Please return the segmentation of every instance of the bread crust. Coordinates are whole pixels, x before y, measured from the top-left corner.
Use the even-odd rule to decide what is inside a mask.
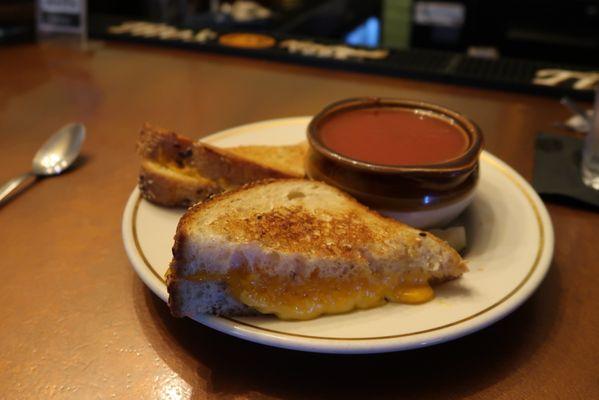
[[[289,146],[247,146],[229,149],[225,149],[191,140],[172,131],[156,127],[146,123],[142,127],[137,145],[137,151],[142,159],[139,177],[139,187],[143,198],[156,204],[172,207],[187,207],[212,195],[253,181],[270,178],[280,178],[303,177],[303,156],[306,150],[305,145]],[[283,167],[287,163],[299,164],[292,167]],[[273,154],[269,159],[268,154]]]
[[[204,179],[200,179],[181,174],[177,174],[167,170],[155,163],[148,161],[143,161],[140,167],[138,186],[140,190],[142,197],[152,202],[163,206],[174,207],[188,207],[194,204],[200,199],[204,199],[213,194],[221,192],[221,188],[213,182]]]
[[[169,280],[168,286],[169,298],[169,305],[172,315],[176,317],[195,316],[203,314],[207,314],[227,316],[244,316],[257,315],[256,311],[238,301],[230,296],[224,284],[220,282],[197,282],[173,278]]]

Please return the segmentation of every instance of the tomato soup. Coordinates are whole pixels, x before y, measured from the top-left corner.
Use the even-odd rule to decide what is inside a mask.
[[[319,127],[319,136],[323,144],[332,150],[349,158],[374,164],[396,166],[406,166],[438,164],[459,157],[468,149],[469,139],[465,131],[445,118],[432,113],[420,112],[409,109],[390,107],[371,107],[337,112],[325,119]]]

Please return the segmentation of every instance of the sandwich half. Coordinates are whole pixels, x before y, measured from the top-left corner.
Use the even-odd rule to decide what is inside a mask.
[[[139,178],[139,186],[142,196],[149,201],[163,206],[176,207],[187,207],[212,195],[258,180],[270,178],[302,178],[305,174],[303,166],[307,143],[287,146],[242,146],[230,148],[221,148],[196,141],[171,131],[145,124],[142,128],[137,145],[137,151],[141,158],[141,164]]]
[[[167,277],[170,309],[173,315],[195,317],[205,313],[225,316],[259,314],[273,314],[283,319],[304,320],[320,316],[379,306],[388,301],[412,304],[426,302],[434,297],[433,284],[461,276],[467,269],[460,255],[443,241],[429,233],[415,229],[374,212],[339,190],[321,182],[298,179],[283,179],[257,182],[213,197],[190,208],[181,219],[176,231],[172,262]]]

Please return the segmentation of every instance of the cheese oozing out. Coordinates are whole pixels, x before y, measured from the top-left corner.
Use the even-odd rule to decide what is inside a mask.
[[[231,296],[246,305],[264,314],[274,314],[281,319],[290,320],[309,320],[324,314],[335,314],[348,312],[357,309],[367,309],[382,305],[388,301],[409,304],[421,304],[434,298],[434,292],[426,279],[418,274],[398,274],[383,277],[373,274],[363,274],[346,278],[322,277],[317,271],[307,278],[292,278],[273,276],[242,268],[238,268],[223,275],[200,273],[188,278],[197,281],[220,281],[225,283]]]

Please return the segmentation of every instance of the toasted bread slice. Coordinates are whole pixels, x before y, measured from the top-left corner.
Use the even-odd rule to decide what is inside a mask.
[[[264,163],[275,169],[295,178],[302,178],[305,176],[304,161],[308,146],[306,141],[295,145],[279,146],[243,146],[228,148],[225,149],[231,153],[236,155],[241,158],[260,164]]]
[[[268,178],[300,178],[304,176],[303,160],[306,150],[306,144],[287,146],[245,146],[230,148],[220,148],[195,141],[170,131],[145,124],[141,131],[137,146],[139,154],[142,158],[139,180],[139,187],[143,197],[150,201],[164,206],[187,207],[213,194],[241,186],[246,183]]]
[[[428,283],[459,277],[467,268],[456,251],[431,234],[407,226],[370,210],[339,190],[320,182],[296,179],[257,182],[216,196],[189,209],[180,220],[175,237],[172,260],[167,280],[171,310],[174,315],[196,317],[202,314],[241,315],[258,312],[275,314],[283,319],[309,319],[324,314],[346,312],[356,308],[368,308],[380,305],[387,301],[417,303],[429,300],[434,293]]]

